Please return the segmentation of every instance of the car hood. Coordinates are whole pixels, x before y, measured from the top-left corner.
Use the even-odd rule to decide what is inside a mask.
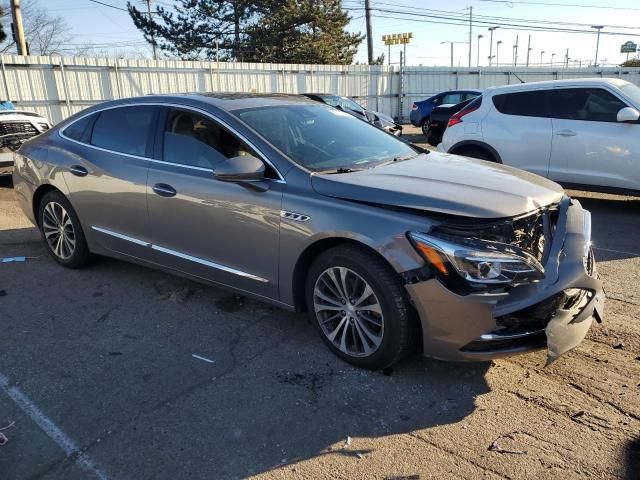
[[[349,200],[381,205],[408,208],[453,215],[478,218],[502,218],[516,216],[560,201],[564,193],[562,188],[556,183],[534,174],[503,165],[455,155],[432,152],[427,155],[423,154],[413,159],[385,165],[357,172],[341,174],[314,174],[311,179],[313,190],[322,195]]]

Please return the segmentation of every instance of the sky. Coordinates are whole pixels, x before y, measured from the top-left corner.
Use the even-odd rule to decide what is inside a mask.
[[[512,64],[513,46],[518,35],[518,65],[525,64],[528,38],[531,34],[530,65],[549,65],[552,55],[554,64],[561,65],[568,47],[572,64],[585,66],[594,61],[597,35],[590,25],[603,25],[599,46],[598,63],[615,65],[625,60],[626,55],[620,53],[620,45],[628,40],[640,44],[640,2],[636,0],[529,0],[449,0],[445,2],[429,0],[371,0],[374,56],[388,52],[382,41],[382,35],[407,32],[413,32],[412,44],[407,45],[407,65],[450,66],[450,44],[440,42],[466,42],[454,44],[454,66],[468,66],[469,45],[468,7],[472,7],[477,23],[473,23],[472,44],[472,66],[476,66],[478,57],[478,35],[484,36],[480,41],[480,66],[488,66],[490,25],[503,25],[494,31],[492,53],[501,64]],[[118,8],[103,6],[87,0],[34,0],[53,15],[64,17],[74,37],[72,47],[91,43],[114,52],[140,52],[150,57],[151,50],[133,24],[125,9],[127,0],[100,0]],[[343,0],[343,5],[352,17],[348,31],[365,33],[364,0]],[[589,33],[576,33],[532,31],[506,24],[549,25],[549,22],[563,22],[552,27],[576,30],[585,30]],[[366,42],[362,42],[355,60],[366,63],[367,56]],[[401,46],[391,46],[391,62],[398,63]],[[152,5],[171,5],[173,0],[152,0]],[[146,8],[146,0],[133,0],[141,8]],[[462,25],[441,24],[436,22],[466,23]],[[605,32],[622,33],[622,35],[612,35]],[[497,20],[482,17],[502,17]]]

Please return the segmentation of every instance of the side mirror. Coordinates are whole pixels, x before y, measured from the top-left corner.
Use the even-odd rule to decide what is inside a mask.
[[[617,122],[637,122],[640,117],[640,112],[634,108],[630,107],[625,107],[620,110],[617,114]]]
[[[265,169],[264,163],[259,159],[250,155],[243,155],[229,158],[219,163],[214,170],[213,174],[215,178],[222,181],[235,182],[256,182],[264,179]]]

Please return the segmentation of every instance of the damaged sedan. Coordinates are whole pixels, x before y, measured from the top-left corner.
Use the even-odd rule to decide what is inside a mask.
[[[15,156],[14,186],[22,208],[39,230],[51,256],[64,267],[76,268],[86,265],[93,255],[104,255],[159,269],[307,314],[324,342],[339,358],[363,368],[377,369],[390,366],[417,348],[426,356],[449,360],[484,360],[545,348],[550,362],[582,342],[594,319],[601,321],[605,297],[591,250],[591,215],[552,181],[514,168],[453,155],[426,152],[334,108],[298,96],[185,94],[124,99],[98,105],[79,113],[24,145]]]

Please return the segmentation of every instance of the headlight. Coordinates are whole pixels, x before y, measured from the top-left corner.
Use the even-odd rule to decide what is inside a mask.
[[[410,231],[409,236],[416,249],[431,266],[436,274],[446,278],[455,275],[459,275],[464,279],[473,284],[488,285],[512,285],[531,282],[544,278],[544,268],[535,257],[518,247],[502,243],[482,240],[474,238],[458,238],[450,236],[446,238]]]

